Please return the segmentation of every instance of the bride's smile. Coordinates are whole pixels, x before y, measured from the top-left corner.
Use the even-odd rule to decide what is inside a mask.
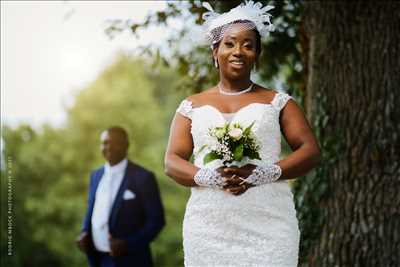
[[[271,7],[250,1],[221,15],[213,12],[209,5],[203,5],[211,11],[205,14],[206,19],[207,37],[210,41],[214,66],[219,75],[217,85],[184,99],[177,109],[171,127],[169,140],[165,155],[165,172],[178,183],[191,188],[191,195],[187,204],[183,225],[184,266],[257,266],[292,267],[297,266],[300,235],[292,194],[287,180],[302,176],[318,163],[320,156],[319,147],[302,110],[290,95],[251,82],[250,75],[261,54],[261,37],[273,28],[267,12]],[[286,158],[281,159],[281,142],[282,132],[289,146],[297,149]]]
[[[214,58],[218,63],[221,75],[225,76],[230,79],[236,80],[245,78],[249,76],[259,55],[259,51],[257,49],[257,35],[255,31],[250,29],[248,30],[243,30],[239,23],[239,27],[234,25],[229,28],[225,34],[219,45],[215,47],[213,52]]]

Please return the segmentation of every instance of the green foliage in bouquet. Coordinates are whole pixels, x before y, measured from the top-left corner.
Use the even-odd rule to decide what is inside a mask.
[[[210,128],[208,134],[216,141],[214,145],[210,145],[211,151],[205,155],[203,160],[204,164],[206,164],[212,161],[217,159],[221,159],[225,165],[233,162],[234,161],[241,162],[245,156],[251,159],[261,159],[259,153],[259,147],[253,134],[251,130],[254,124],[254,122],[247,127],[244,127],[238,123],[233,124],[229,123],[224,124],[224,126],[220,127]]]

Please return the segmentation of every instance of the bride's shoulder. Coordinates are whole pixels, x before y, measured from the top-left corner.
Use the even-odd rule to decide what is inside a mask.
[[[209,100],[215,97],[217,92],[216,87],[212,87],[208,89],[196,94],[191,95],[186,98],[186,101],[189,101],[195,108],[195,106],[199,106],[209,102]]]
[[[208,103],[211,97],[212,98],[214,94],[215,96],[215,88],[211,88],[199,93],[191,95],[182,100],[178,107],[176,111],[186,117],[190,119],[192,118],[192,116],[194,108],[201,106]]]
[[[280,111],[293,97],[286,93],[278,91],[274,89],[266,88],[261,86],[257,86],[257,88],[255,92],[259,94],[258,95],[257,98],[266,103],[270,104],[278,110]]]
[[[257,96],[263,99],[268,100],[268,99],[272,100],[275,96],[275,95],[279,93],[277,90],[262,86],[257,84],[256,87],[255,94],[256,92]]]

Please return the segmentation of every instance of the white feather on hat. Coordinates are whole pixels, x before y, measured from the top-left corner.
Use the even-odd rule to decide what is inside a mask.
[[[273,16],[267,12],[275,7],[267,4],[264,8],[260,2],[255,3],[251,0],[250,0],[232,9],[228,12],[220,14],[215,12],[214,11],[209,3],[203,1],[202,5],[209,11],[203,14],[204,23],[203,25],[207,39],[213,43],[219,41],[215,39],[214,33],[215,29],[239,20],[247,20],[253,23],[255,27],[260,34],[261,37],[267,36],[269,32],[274,30],[274,26],[269,19]]]

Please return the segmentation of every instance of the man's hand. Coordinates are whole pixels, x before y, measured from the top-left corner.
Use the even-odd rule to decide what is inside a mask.
[[[82,252],[86,253],[90,252],[90,241],[89,234],[86,232],[82,232],[78,237],[76,240],[76,243],[78,247]]]
[[[110,249],[110,256],[116,257],[125,255],[128,251],[128,244],[126,240],[119,239],[113,238],[111,234],[109,235]]]

